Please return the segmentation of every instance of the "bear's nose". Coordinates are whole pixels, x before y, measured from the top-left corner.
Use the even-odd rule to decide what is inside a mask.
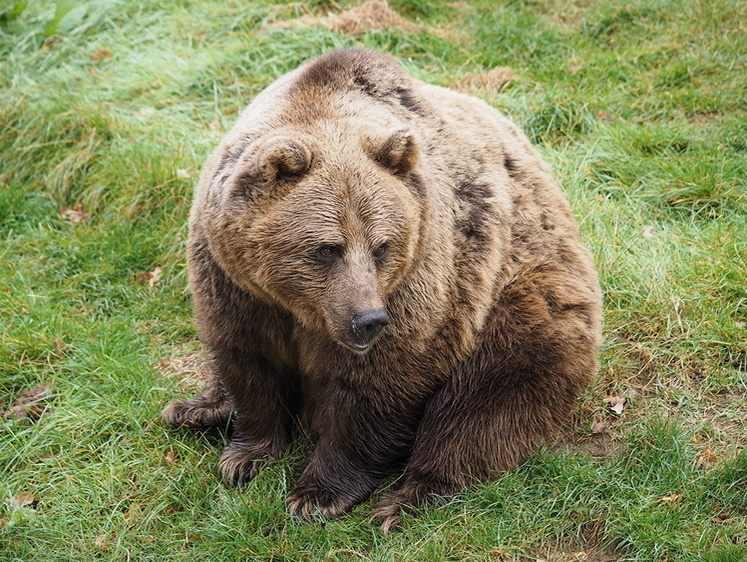
[[[353,332],[362,340],[367,344],[377,335],[381,332],[381,331],[389,322],[388,316],[385,310],[374,310],[366,311],[353,317],[352,324]]]

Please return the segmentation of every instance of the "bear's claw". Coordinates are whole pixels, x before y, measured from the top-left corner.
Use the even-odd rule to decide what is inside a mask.
[[[379,503],[371,514],[369,520],[381,524],[381,529],[384,535],[388,535],[392,532],[402,529],[402,517],[400,504],[394,503],[389,503],[386,498]]]
[[[233,414],[233,404],[223,396],[208,396],[204,393],[194,398],[186,400],[177,400],[170,403],[162,410],[161,416],[172,428],[185,428],[197,430],[207,430],[215,428],[226,428]]]
[[[218,469],[223,483],[228,487],[240,486],[254,479],[262,465],[270,458],[277,458],[278,455],[273,454],[265,448],[257,446],[252,446],[240,441],[234,440],[225,448],[218,463]]]
[[[344,513],[352,506],[352,502],[348,502],[345,498],[327,491],[315,486],[310,486],[305,488],[301,486],[297,486],[289,495],[286,502],[288,510],[291,514],[299,517],[304,520],[308,520],[320,517],[335,517]]]

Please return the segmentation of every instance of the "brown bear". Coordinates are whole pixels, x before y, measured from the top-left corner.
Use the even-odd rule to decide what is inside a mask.
[[[170,403],[162,415],[174,427],[232,426],[231,439],[218,464],[224,483],[234,485],[252,480],[264,460],[279,458],[288,448],[296,421],[317,435],[314,454],[288,498],[289,511],[300,516],[340,514],[368,498],[386,476],[402,471],[398,490],[384,495],[373,514],[387,530],[400,523],[400,510],[432,497],[453,494],[476,479],[493,478],[523,462],[560,424],[597,368],[601,295],[591,257],[581,243],[569,207],[537,152],[516,126],[483,101],[411,78],[391,57],[372,50],[346,49],[326,54],[283,76],[256,97],[205,165],[191,213],[188,252],[189,277],[199,335],[206,348],[213,377],[199,397]]]

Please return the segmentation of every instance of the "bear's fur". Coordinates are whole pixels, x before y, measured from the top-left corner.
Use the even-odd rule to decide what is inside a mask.
[[[523,462],[560,424],[596,370],[600,328],[600,290],[590,256],[580,242],[572,215],[548,168],[516,126],[481,100],[412,79],[388,56],[373,51],[349,49],[329,53],[280,78],[252,102],[206,164],[191,212],[188,262],[196,321],[214,376],[201,396],[169,404],[163,415],[173,426],[200,428],[232,424],[232,437],[220,460],[219,471],[228,486],[250,481],[263,461],[280,457],[288,447],[296,420],[318,435],[314,455],[287,499],[291,513],[336,515],[367,499],[387,475],[403,470],[398,490],[383,496],[374,513],[386,530],[400,522],[400,509],[433,496],[453,494],[474,479],[493,478]]]

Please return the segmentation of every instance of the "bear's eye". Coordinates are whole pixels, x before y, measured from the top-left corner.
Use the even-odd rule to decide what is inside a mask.
[[[341,256],[342,250],[340,246],[336,245],[327,244],[322,246],[317,250],[317,254],[320,259],[324,261],[333,261]]]
[[[373,253],[374,258],[378,259],[382,259],[388,254],[389,248],[389,244],[385,242],[376,248]]]

